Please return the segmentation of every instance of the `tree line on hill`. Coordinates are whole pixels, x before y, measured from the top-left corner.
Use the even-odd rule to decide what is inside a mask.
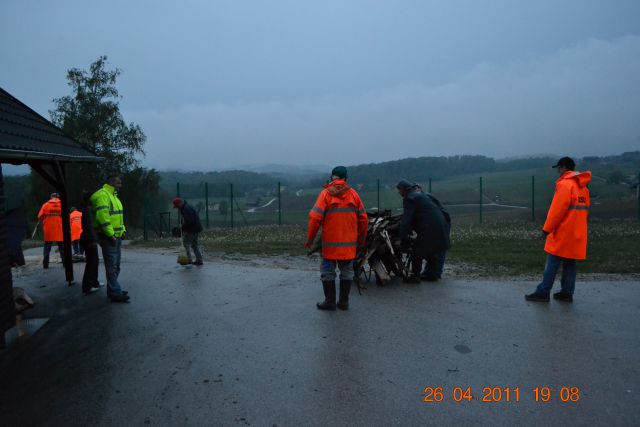
[[[425,181],[429,179],[442,180],[461,175],[516,171],[548,168],[557,161],[557,157],[545,156],[500,160],[480,155],[459,155],[453,156],[407,158],[393,161],[348,166],[349,181],[354,184],[375,184],[378,178],[382,184],[390,185],[404,178]],[[319,188],[328,181],[328,174],[316,174],[314,179],[300,179],[299,175],[286,175],[233,170],[217,172],[196,172],[160,171],[161,179],[160,186],[164,192],[176,194],[176,183],[180,182],[180,194],[186,197],[204,197],[204,182],[209,183],[209,197],[228,197],[230,190],[229,183],[233,183],[235,195],[242,195],[252,192],[260,192],[264,194],[274,194],[279,181],[283,186],[291,188]],[[578,170],[592,170],[595,174],[607,178],[611,184],[624,182],[640,171],[640,150],[611,156],[576,158]]]

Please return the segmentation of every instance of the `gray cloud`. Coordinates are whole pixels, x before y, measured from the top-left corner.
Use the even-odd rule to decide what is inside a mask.
[[[200,104],[172,108],[125,111],[126,117],[142,125],[149,137],[147,165],[160,168],[169,167],[203,169],[220,168],[249,163],[355,163],[381,161],[411,156],[464,154],[483,154],[500,157],[532,153],[569,153],[574,156],[608,154],[637,149],[640,144],[640,120],[640,36],[628,36],[610,40],[589,39],[548,54],[530,54],[525,57],[505,62],[483,62],[443,84],[409,83],[346,96],[338,94],[302,100]]]

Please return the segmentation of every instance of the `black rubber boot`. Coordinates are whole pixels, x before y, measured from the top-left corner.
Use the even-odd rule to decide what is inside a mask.
[[[323,310],[336,311],[336,290],[335,281],[322,281],[325,300],[321,303],[317,303],[317,308]]]
[[[47,258],[48,259],[43,259],[43,267],[44,269],[48,269],[49,267],[49,259]]]
[[[344,310],[348,310],[349,304],[349,297],[351,286],[352,281],[348,280],[341,280],[340,283],[339,299],[337,304],[337,308]]]

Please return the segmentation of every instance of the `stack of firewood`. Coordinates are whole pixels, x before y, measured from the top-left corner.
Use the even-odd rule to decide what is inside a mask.
[[[392,274],[399,277],[405,277],[408,273],[406,258],[402,254],[408,250],[395,245],[398,238],[399,227],[402,219],[402,215],[393,215],[387,210],[382,212],[369,215],[369,225],[365,247],[359,248],[355,264],[356,280],[360,288],[363,277],[368,281],[373,272],[377,285],[386,285],[390,283]]]

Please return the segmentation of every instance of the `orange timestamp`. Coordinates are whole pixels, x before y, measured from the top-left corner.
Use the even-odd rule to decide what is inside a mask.
[[[459,403],[467,401],[477,401],[490,403],[507,402],[519,402],[523,396],[525,391],[530,392],[536,402],[543,402],[558,401],[566,403],[574,403],[580,401],[580,388],[576,386],[563,386],[559,388],[554,388],[547,386],[541,386],[528,389],[522,389],[519,387],[510,387],[488,386],[482,387],[480,394],[475,394],[471,386],[457,386],[452,388],[450,392],[444,390],[444,388],[439,386],[428,386],[423,389],[424,395],[423,401],[429,403],[434,403],[448,401]]]

